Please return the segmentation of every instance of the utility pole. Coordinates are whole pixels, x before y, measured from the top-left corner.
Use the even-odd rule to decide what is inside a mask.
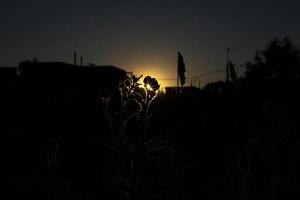
[[[230,48],[227,48],[227,55],[226,70],[226,81],[228,84],[229,80],[229,63],[230,65],[229,61],[230,63],[229,58],[230,60],[229,56]]]
[[[77,55],[75,50],[74,52],[74,64],[76,67],[77,63]]]
[[[177,92],[179,92],[179,74],[177,69]]]

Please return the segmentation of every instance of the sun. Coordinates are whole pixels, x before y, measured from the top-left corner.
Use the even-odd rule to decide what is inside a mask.
[[[152,91],[153,90],[151,86],[149,85],[151,84],[146,84],[146,89]]]
[[[168,87],[176,86],[176,73],[174,76],[174,74],[171,70],[170,72],[166,66],[168,66],[166,63],[166,65],[158,63],[141,63],[131,67],[131,71],[137,76],[143,75],[142,79],[141,77],[141,82],[146,76],[150,76],[154,78],[158,81],[160,86],[159,91],[161,92],[165,92],[165,88]]]
[[[144,83],[143,84],[143,80],[146,76],[150,76],[154,78],[155,78],[160,86],[158,90],[159,94],[161,92],[165,92],[165,86],[161,81],[159,77],[149,73],[148,75],[148,73],[144,73],[143,76],[143,78],[141,78],[140,83],[141,84],[143,85]],[[145,87],[147,90],[152,91],[153,91],[153,89],[150,84],[146,84]]]
[[[143,84],[142,81],[143,83],[143,79],[147,76],[150,76],[156,79],[158,82],[160,86],[160,89],[158,90],[163,90],[165,86],[164,82],[161,79],[162,75],[158,72],[154,72],[144,71],[140,70],[142,71],[136,74],[138,75],[143,74],[143,76],[140,81],[140,83]],[[147,89],[152,90],[151,86],[148,83],[146,86]]]

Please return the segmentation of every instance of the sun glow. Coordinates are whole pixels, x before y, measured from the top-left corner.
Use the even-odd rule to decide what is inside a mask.
[[[166,77],[166,75],[158,70],[153,71],[155,70],[148,71],[150,70],[143,70],[142,68],[138,70],[134,70],[134,75],[135,73],[137,77],[138,76],[142,74],[143,74],[143,78],[142,78],[141,77],[140,83],[143,84],[142,81],[144,77],[145,78],[147,76],[152,76],[150,77],[156,78],[160,86],[159,91],[163,91],[166,89],[164,88],[168,86],[171,84],[168,84],[165,80],[161,80],[162,77]],[[150,85],[146,85],[147,89],[152,89]]]
[[[143,76],[139,82],[142,85],[144,85],[143,80],[146,76],[150,76],[154,78],[158,81],[158,83],[160,86],[158,90],[158,92],[165,92],[165,87],[164,82],[163,84],[159,78],[159,76],[157,76],[152,73],[143,73]],[[153,91],[153,89],[150,84],[146,84],[144,87],[150,91]]]
[[[151,86],[149,85],[151,84],[146,84],[146,89],[153,91],[151,90],[153,90]]]

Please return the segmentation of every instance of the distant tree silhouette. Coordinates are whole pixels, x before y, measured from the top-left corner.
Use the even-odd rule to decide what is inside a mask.
[[[265,50],[260,50],[256,52],[253,62],[248,62],[246,65],[247,70],[246,72],[246,76],[254,78],[265,79],[279,78],[283,79],[294,78],[299,78],[300,72],[300,51],[298,47],[292,43],[289,38],[285,37],[282,41],[276,38],[271,41],[267,46]]]

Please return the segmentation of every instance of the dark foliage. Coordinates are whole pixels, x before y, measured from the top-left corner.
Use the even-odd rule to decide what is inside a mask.
[[[299,48],[292,43],[291,40],[286,37],[283,40],[275,39],[270,42],[267,46],[265,50],[257,51],[253,62],[249,62],[247,65],[247,70],[246,75],[254,79],[266,79],[277,78],[288,79],[293,78],[291,79],[299,78],[300,72],[300,52]]]

